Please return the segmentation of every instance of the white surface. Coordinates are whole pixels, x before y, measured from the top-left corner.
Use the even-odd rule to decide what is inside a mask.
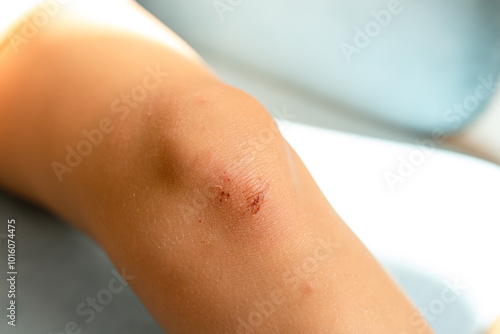
[[[283,130],[285,136],[304,161],[332,205],[354,231],[377,257],[385,261],[402,264],[440,280],[459,278],[467,287],[463,297],[468,299],[475,313],[476,320],[473,333],[479,333],[500,315],[500,213],[499,209],[500,193],[500,168],[486,162],[452,153],[437,151],[415,170],[414,174],[392,192],[384,177],[386,171],[395,171],[398,164],[398,156],[408,156],[416,147],[332,132],[326,130],[287,123]]]
[[[22,17],[39,3],[41,1],[31,0],[18,0],[16,1],[4,1],[0,2],[0,45],[2,45],[9,36],[10,31],[15,28],[21,18]]]

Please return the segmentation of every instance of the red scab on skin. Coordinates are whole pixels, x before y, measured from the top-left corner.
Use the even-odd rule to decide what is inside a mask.
[[[219,192],[218,196],[219,200],[220,203],[225,202],[227,202],[230,196],[230,193],[226,191],[222,190],[223,188],[219,186],[218,185]]]
[[[306,285],[304,287],[304,291],[306,295],[308,295],[312,293],[313,293],[314,289],[313,285],[311,284],[313,283],[306,283]]]
[[[265,195],[265,193],[264,191],[254,196],[249,205],[250,212],[253,214],[255,214],[259,211],[263,200]]]
[[[266,200],[268,196],[267,192],[269,187],[267,183],[263,182],[259,179],[250,178],[244,179],[240,183],[235,183],[235,177],[229,175],[226,170],[223,175],[219,179],[216,185],[210,188],[214,196],[212,197],[217,204],[217,207],[222,208],[229,204],[234,207],[243,215],[249,214],[253,215],[259,212],[263,204]]]
[[[210,103],[210,99],[208,97],[204,96],[200,96],[196,98],[196,104],[200,106],[205,106],[209,104]]]

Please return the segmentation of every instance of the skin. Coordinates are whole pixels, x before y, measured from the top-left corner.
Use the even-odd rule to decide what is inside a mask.
[[[492,326],[488,332],[488,334],[499,334],[500,332],[500,318],[497,319],[497,320]]]
[[[169,333],[432,333],[413,306],[364,246],[330,206],[299,158],[283,138],[267,111],[252,97],[223,83],[208,70],[194,53],[184,45],[151,39],[118,25],[104,25],[66,10],[18,53],[3,52],[0,61],[0,184],[14,193],[50,209],[97,240],[118,268],[126,268],[127,274],[135,276],[130,285],[161,326]],[[102,140],[96,135],[92,152],[67,172],[57,176],[54,163],[66,165],[67,147],[75,149],[86,138],[82,131],[102,128]],[[145,83],[151,88],[140,102],[124,96]],[[132,7],[136,14],[126,24],[153,19],[137,7]],[[173,36],[169,30],[155,23],[165,36]]]

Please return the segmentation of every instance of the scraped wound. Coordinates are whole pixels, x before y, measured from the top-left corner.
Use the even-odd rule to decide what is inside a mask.
[[[220,184],[214,187],[218,190],[218,195],[216,198],[216,202],[220,207],[226,204],[233,205],[237,205],[243,213],[257,214],[261,208],[265,200],[268,187],[267,183],[263,183],[260,179],[246,179],[238,181],[227,176],[227,172],[225,172],[219,183]]]
[[[249,205],[250,211],[253,214],[257,213],[260,210],[261,204],[263,200],[265,195],[265,191],[261,191],[263,192],[256,194],[258,195],[254,196]]]

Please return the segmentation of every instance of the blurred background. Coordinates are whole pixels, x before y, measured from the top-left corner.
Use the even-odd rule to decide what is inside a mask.
[[[340,1],[322,0],[307,1],[294,0],[250,0],[169,0],[165,1],[139,0],[143,5],[191,45],[225,81],[252,94],[271,110],[280,105],[294,105],[294,110],[289,110],[297,122],[381,138],[411,141],[416,137],[427,136],[438,129],[448,133],[463,128],[487,107],[493,108],[491,101],[495,91],[490,87],[480,88],[489,80],[497,83],[500,69],[500,0],[360,0]],[[461,112],[457,105],[464,106]]]

